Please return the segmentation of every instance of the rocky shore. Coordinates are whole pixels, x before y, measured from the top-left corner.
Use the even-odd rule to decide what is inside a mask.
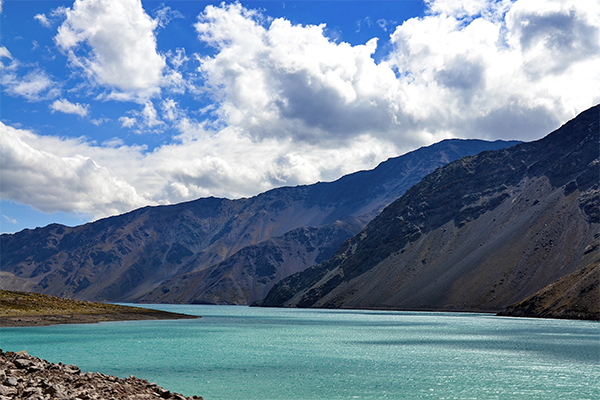
[[[187,397],[180,394],[171,392],[153,383],[132,376],[124,379],[99,373],[83,372],[76,366],[51,363],[40,358],[29,356],[26,351],[14,352],[3,352],[0,348],[0,400],[17,399],[46,400],[140,400],[145,399],[202,400],[200,396],[191,396]]]

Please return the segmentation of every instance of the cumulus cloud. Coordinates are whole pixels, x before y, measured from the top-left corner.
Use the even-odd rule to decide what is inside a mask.
[[[518,2],[510,11],[507,16],[508,40],[512,48],[517,49],[523,55],[524,69],[533,79],[538,79],[545,75],[559,75],[567,71],[570,67],[595,55],[600,54],[600,31],[598,21],[600,4],[590,4],[590,9],[582,2],[554,2],[543,2],[544,8],[540,2]]]
[[[61,98],[56,100],[49,105],[50,109],[54,112],[58,111],[63,113],[80,115],[80,117],[84,117],[88,115],[89,111],[89,104],[72,103],[65,99]]]
[[[151,102],[146,102],[142,111],[141,110],[141,115],[143,118],[146,126],[151,128],[165,124],[159,118],[156,110]]]
[[[163,118],[168,121],[173,122],[180,120],[185,118],[185,113],[180,109],[178,104],[175,100],[171,99],[167,99],[162,102],[161,106],[163,114]]]
[[[282,19],[276,19],[267,27],[263,27],[261,15],[236,3],[219,7],[208,6],[200,16],[196,27],[200,39],[217,50],[216,56],[202,58],[200,70],[206,78],[206,84],[214,90],[216,99],[222,99],[219,115],[230,124],[241,128],[257,139],[286,136],[299,140],[313,143],[351,139],[357,135],[375,131],[383,135],[398,127],[393,118],[397,83],[393,71],[385,64],[377,65],[371,57],[377,46],[376,38],[360,46],[332,42],[324,34],[324,25],[299,26]]]
[[[97,218],[123,212],[146,205],[173,203],[213,195],[233,198],[252,195],[283,184],[298,184],[320,180],[331,180],[358,167],[374,164],[380,155],[390,151],[377,142],[366,138],[359,138],[344,151],[323,148],[313,152],[308,146],[300,146],[290,141],[264,140],[257,143],[236,128],[226,128],[215,135],[201,125],[188,120],[181,120],[182,141],[162,146],[148,153],[144,147],[126,146],[117,138],[109,140],[100,146],[82,139],[70,139],[42,136],[23,129],[17,129],[0,123],[0,165],[3,175],[3,198],[30,205],[44,212],[66,211],[91,213]]]
[[[108,215],[148,204],[147,200],[140,196],[133,187],[104,167],[98,164],[89,156],[80,154],[77,150],[91,150],[78,141],[39,136],[25,130],[16,129],[0,123],[0,167],[2,171],[2,189],[4,198],[30,205],[42,211],[48,212],[63,211],[68,212],[77,211],[88,212],[98,215]]]
[[[202,58],[200,70],[219,104],[218,113],[228,124],[242,129],[256,139],[278,137],[286,137],[315,144],[345,141],[361,135],[370,135],[394,144],[400,148],[430,143],[449,136],[495,138],[536,138],[600,99],[598,63],[599,5],[593,1],[544,1],[543,6],[531,0],[489,2],[481,0],[448,1],[430,0],[426,17],[411,19],[398,26],[389,39],[394,49],[377,65],[372,56],[378,46],[375,39],[358,46],[333,42],[324,35],[324,26],[300,26],[283,19],[276,19],[267,23],[261,14],[237,4],[208,6],[199,17],[196,27],[200,40],[215,48],[217,54]],[[496,122],[512,112],[515,116],[501,124]]]
[[[159,88],[165,63],[164,57],[157,53],[154,31],[158,23],[146,14],[139,0],[125,0],[116,2],[108,0],[76,0],[72,8],[63,10],[66,19],[59,28],[54,42],[64,51],[68,53],[72,65],[81,68],[100,85],[106,85],[122,91],[148,95],[156,92]]]
[[[534,139],[580,111],[600,101],[599,91],[600,73],[594,66],[600,62],[599,35],[600,4],[593,1],[544,1],[542,6],[539,2],[519,0],[513,3],[469,1],[459,2],[431,1],[431,10],[440,12],[422,18],[409,20],[397,28],[391,38],[396,50],[390,57],[390,63],[399,73],[400,90],[411,99],[400,108],[431,129],[446,127],[456,135],[487,137],[516,137]],[[456,5],[458,13],[451,16],[451,4]]]
[[[116,10],[125,7],[130,14],[120,14],[100,0],[78,1],[63,13],[66,19],[55,39],[71,59],[100,84],[117,89],[100,100],[126,101],[135,92],[138,107],[117,118],[121,126],[137,133],[176,132],[168,142],[149,151],[144,147],[127,146],[117,137],[98,145],[81,139],[58,139],[1,125],[2,172],[7,171],[7,197],[45,211],[89,211],[98,217],[126,211],[144,204],[166,204],[212,195],[232,198],[253,195],[277,186],[332,180],[360,169],[372,168],[388,157],[450,137],[537,139],[583,110],[600,102],[600,4],[594,1],[528,1],[430,0],[426,15],[400,23],[390,35],[389,54],[378,63],[372,58],[379,44],[375,38],[359,46],[330,40],[323,25],[295,25],[284,19],[270,19],[237,3],[206,7],[194,25],[200,42],[213,48],[209,55],[187,54],[183,48],[160,55],[156,51],[154,33],[158,24],[146,15],[137,1],[113,2]],[[41,99],[57,87],[46,74],[47,83],[20,90],[20,95]],[[184,93],[199,97],[208,94],[214,102],[199,110],[189,110],[191,102],[181,102]],[[18,77],[12,68],[7,67],[8,83],[6,90],[17,94]],[[192,84],[185,73],[191,62],[197,62],[199,76]],[[12,57],[0,46],[2,60]],[[168,22],[169,15],[156,17]],[[127,31],[120,37],[113,32]]]

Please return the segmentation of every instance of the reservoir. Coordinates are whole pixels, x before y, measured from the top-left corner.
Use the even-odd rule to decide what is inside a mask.
[[[100,372],[121,377],[136,376],[187,396],[200,395],[206,400],[271,399],[301,400],[320,399],[600,399],[600,326],[599,322],[497,317],[489,314],[254,308],[238,306],[178,305],[152,305],[146,307],[203,316],[198,320],[135,321],[28,328],[0,328],[0,348],[5,351],[27,350],[29,354],[55,363],[76,364],[85,372]]]

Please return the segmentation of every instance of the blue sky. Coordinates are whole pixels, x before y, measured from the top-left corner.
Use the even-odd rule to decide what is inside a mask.
[[[521,0],[517,1],[456,0],[404,1],[265,1],[232,2],[108,0],[69,1],[3,1],[1,13],[0,144],[1,232],[14,232],[55,222],[72,226],[148,205],[170,204],[208,196],[235,198],[251,196],[274,187],[328,181],[357,170],[371,168],[388,158],[450,137],[535,140],[600,101],[600,5],[596,0],[558,1]]]

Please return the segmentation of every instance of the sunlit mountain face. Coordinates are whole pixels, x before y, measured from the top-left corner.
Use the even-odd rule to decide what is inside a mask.
[[[343,245],[331,259],[281,281],[270,292],[261,304],[267,306],[465,311],[497,312],[514,303],[505,314],[525,316],[596,319],[600,317],[598,294],[600,259],[599,171],[600,155],[598,150],[600,105],[586,111],[543,139],[460,159],[434,171],[388,207],[361,232]]]

